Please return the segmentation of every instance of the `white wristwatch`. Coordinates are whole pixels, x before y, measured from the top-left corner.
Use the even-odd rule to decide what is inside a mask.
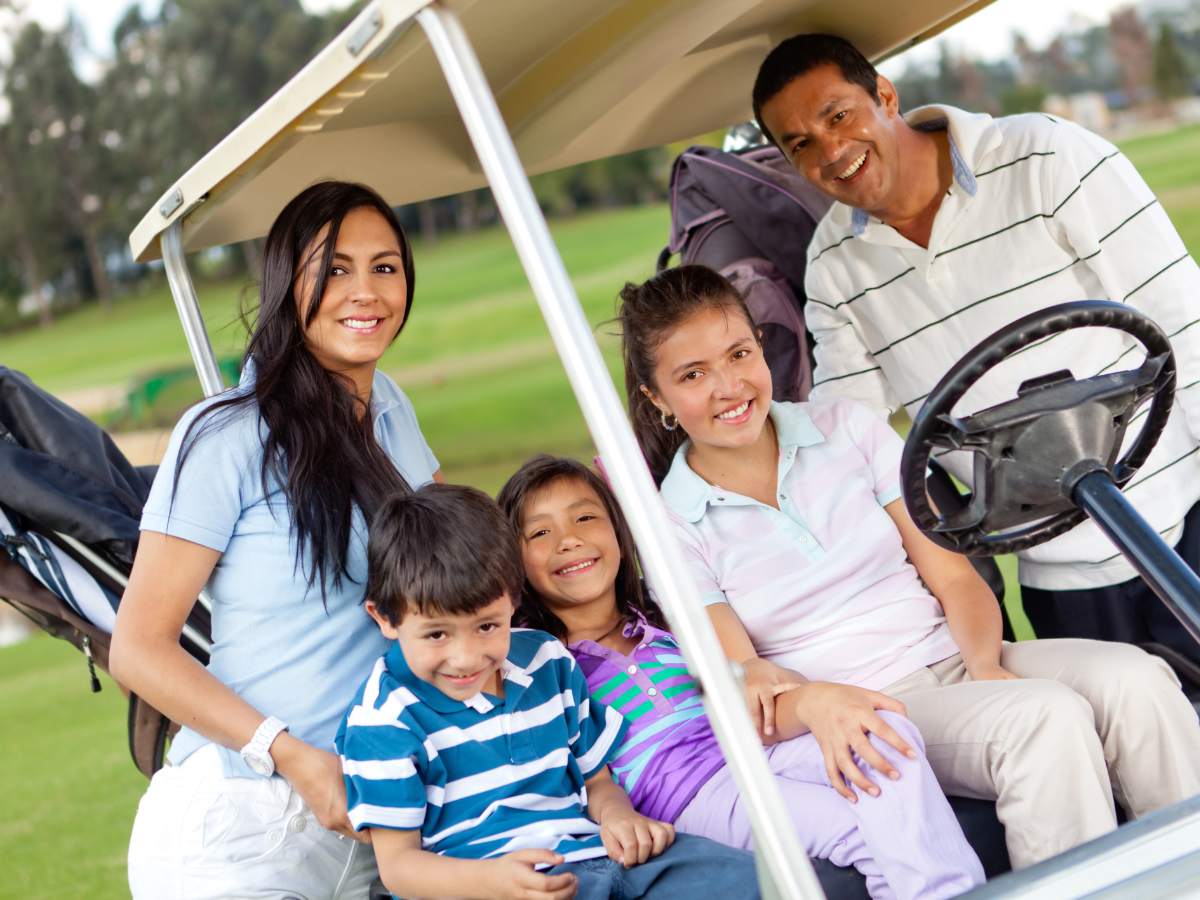
[[[289,726],[279,719],[272,716],[264,720],[259,726],[250,742],[241,749],[241,757],[250,768],[256,773],[263,776],[271,776],[275,770],[275,762],[269,751],[270,746],[280,733],[288,730]]]

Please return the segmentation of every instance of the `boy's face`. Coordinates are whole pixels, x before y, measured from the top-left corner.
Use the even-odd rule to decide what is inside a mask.
[[[406,662],[413,674],[455,700],[464,701],[483,691],[502,697],[501,665],[507,656],[510,643],[510,624],[515,606],[507,592],[490,604],[468,615],[438,614],[426,616],[415,610],[408,610],[399,624],[394,624],[379,614],[374,601],[367,600],[366,608],[379,625],[384,636],[398,641]]]

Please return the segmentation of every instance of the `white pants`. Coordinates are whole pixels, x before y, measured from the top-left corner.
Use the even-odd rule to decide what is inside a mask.
[[[1021,680],[971,682],[959,654],[915,673],[882,690],[902,701],[925,741],[927,759],[948,794],[997,801],[997,817],[1005,825],[1009,855],[1016,870],[1103,835],[1116,827],[1113,795],[1134,819],[1200,793],[1200,722],[1173,672],[1162,660],[1128,644],[1076,639],[1044,639],[1003,645],[1001,664]]]
[[[320,827],[313,813],[285,779],[225,778],[215,746],[208,745],[187,758],[181,765],[159,770],[140,802],[131,837],[128,859],[129,883],[135,900],[365,900],[377,870],[372,848]]]

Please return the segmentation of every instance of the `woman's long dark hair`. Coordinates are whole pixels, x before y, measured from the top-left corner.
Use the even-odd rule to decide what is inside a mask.
[[[561,479],[573,479],[591,489],[603,504],[615,531],[621,559],[616,580],[616,602],[623,624],[634,619],[637,612],[641,613],[651,625],[667,631],[667,626],[661,611],[644,589],[639,575],[636,548],[629,526],[615,497],[605,481],[577,460],[542,454],[530,459],[511,477],[499,493],[497,500],[522,539],[526,505],[531,498]],[[567,627],[552,611],[526,578],[523,596],[513,624],[548,632],[563,642],[567,639]]]
[[[394,230],[402,253],[407,295],[401,330],[412,306],[415,275],[410,243],[393,210],[374,190],[360,184],[326,181],[310,186],[287,205],[273,224],[264,247],[257,311],[243,361],[254,368],[253,390],[232,392],[210,405],[186,430],[174,483],[197,439],[238,413],[254,411],[266,426],[260,475],[265,496],[270,496],[272,479],[283,488],[297,546],[296,569],[305,569],[309,588],[319,582],[323,599],[331,577],[335,587],[349,576],[347,565],[355,504],[369,523],[387,495],[410,488],[375,438],[372,418],[350,379],[323,368],[305,344],[304,332],[316,317],[325,291],[341,224],[347,215],[359,209],[375,209]],[[298,285],[300,297],[312,298],[301,314],[295,301]],[[319,257],[321,263],[309,289],[311,262]]]
[[[758,335],[744,300],[735,287],[716,271],[702,265],[685,265],[664,270],[639,286],[628,282],[619,294],[620,304],[617,319],[622,328],[622,345],[629,412],[636,437],[656,483],[660,484],[670,469],[675,453],[688,437],[682,429],[666,430],[660,412],[641,390],[643,385],[658,393],[654,378],[658,348],[682,322],[698,312],[713,308],[742,315]]]

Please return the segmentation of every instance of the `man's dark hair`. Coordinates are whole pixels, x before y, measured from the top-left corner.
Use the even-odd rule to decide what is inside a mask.
[[[861,52],[848,41],[837,36],[822,34],[806,34],[795,36],[784,41],[771,51],[761,65],[753,88],[752,97],[754,115],[764,135],[774,143],[778,143],[762,121],[762,107],[794,80],[821,65],[832,64],[837,66],[847,82],[863,87],[878,106],[877,71]]]
[[[507,592],[516,605],[524,587],[525,573],[517,535],[507,516],[487,494],[469,486],[429,483],[413,493],[399,493],[386,500],[374,518],[369,533],[367,598],[375,601],[379,613],[395,625],[401,622],[406,612],[416,611],[423,615],[469,615],[490,604]]]

